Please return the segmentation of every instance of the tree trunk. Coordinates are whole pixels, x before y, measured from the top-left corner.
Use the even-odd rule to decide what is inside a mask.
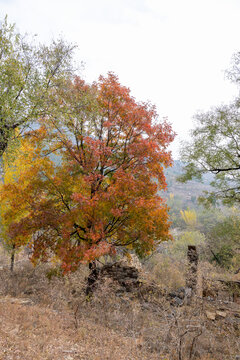
[[[15,243],[13,246],[12,254],[11,255],[11,259],[10,270],[12,273],[14,268],[15,254]]]
[[[89,270],[91,271],[87,279],[87,285],[86,290],[85,292],[87,296],[91,295],[95,287],[97,279],[98,279],[99,271],[99,269],[98,269],[95,261],[93,261],[89,263]]]

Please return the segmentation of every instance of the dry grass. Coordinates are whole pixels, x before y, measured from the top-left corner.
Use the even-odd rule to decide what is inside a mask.
[[[180,287],[185,286],[186,271],[186,261],[177,261],[171,257],[160,253],[155,253],[147,264],[146,267],[148,271],[149,277],[163,288],[169,290],[169,291],[174,290]]]
[[[42,360],[73,360],[77,359],[100,360],[110,359],[117,360],[143,360],[147,359],[182,360],[200,359],[204,360],[228,360],[235,359],[240,353],[240,321],[233,316],[239,309],[211,300],[198,300],[190,306],[172,307],[164,296],[160,297],[159,293],[149,292],[121,293],[119,285],[108,279],[102,282],[98,287],[95,293],[90,299],[86,299],[84,292],[85,281],[88,271],[86,267],[82,267],[79,271],[64,278],[55,277],[50,281],[46,278],[47,264],[33,268],[29,262],[20,259],[12,275],[6,267],[0,271],[0,360],[26,360],[31,359]],[[208,320],[206,316],[206,310],[215,311],[224,305],[227,313],[226,318],[218,318],[214,321]],[[170,283],[173,290],[183,279],[181,272],[174,274],[176,267],[167,266],[169,278],[174,279]],[[159,287],[166,287],[167,272],[162,271],[163,282],[159,282]],[[154,273],[161,280],[159,269],[154,269]],[[148,281],[149,273],[142,282]]]
[[[0,302],[0,314],[1,318],[0,337],[0,358],[3,360],[30,360],[34,359],[39,360],[53,360],[90,359],[94,360],[101,359],[114,359],[118,360],[146,358],[138,349],[135,340],[119,335],[103,326],[86,321],[80,321],[77,329],[75,328],[71,314],[66,312],[63,313],[54,311],[38,305],[32,306],[8,302]]]
[[[86,313],[90,320],[97,324],[104,324],[107,328],[112,329],[122,335],[136,339],[143,350],[147,351],[149,355],[149,359],[154,359],[156,354],[161,355],[166,359],[177,360],[190,359],[235,359],[235,355],[240,354],[240,346],[239,342],[240,330],[240,326],[236,324],[231,316],[231,311],[237,311],[237,306],[234,308],[230,308],[229,314],[227,318],[218,318],[215,322],[209,321],[206,317],[206,310],[213,311],[219,308],[219,304],[201,300],[192,303],[191,306],[185,306],[178,308],[170,306],[169,302],[164,298],[158,298],[153,295],[144,296],[139,298],[138,294],[127,294],[117,298],[114,294],[118,285],[112,284],[108,281],[99,287],[91,301],[84,305],[79,315],[80,319],[86,318]]]

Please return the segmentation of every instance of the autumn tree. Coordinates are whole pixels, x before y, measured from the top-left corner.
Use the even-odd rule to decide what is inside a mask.
[[[26,38],[17,32],[14,25],[8,24],[7,17],[0,23],[0,157],[6,149],[9,141],[14,134],[14,129],[18,128],[31,121],[36,120],[39,116],[43,116],[47,111],[47,103],[49,95],[55,87],[59,87],[63,79],[71,77],[73,72],[72,61],[73,46],[64,42],[63,40],[53,41],[49,46],[41,45],[35,45]]]
[[[240,111],[240,99],[238,95],[231,104],[216,107],[212,110],[205,113],[200,113],[195,116],[196,124],[195,128],[191,132],[192,138],[192,142],[184,143],[181,151],[182,159],[186,163],[184,175],[180,177],[180,180],[185,182],[195,177],[201,179],[204,174],[211,173],[215,176],[211,184],[216,188],[216,191],[209,192],[206,196],[209,202],[214,202],[218,199],[222,200],[226,203],[240,203]],[[238,86],[240,77],[240,52],[234,55],[234,61],[233,66],[228,73],[229,78]]]
[[[166,149],[174,137],[171,127],[166,121],[160,122],[154,107],[148,103],[138,103],[130,94],[129,89],[121,85],[115,74],[109,73],[107,77],[100,77],[98,82],[88,85],[79,78],[58,91],[51,100],[59,102],[59,107],[52,106],[56,110],[39,120],[39,128],[31,132],[23,139],[22,148],[15,160],[23,166],[20,173],[1,188],[1,203],[7,205],[3,215],[5,222],[9,224],[5,230],[9,237],[20,243],[27,241],[33,243],[33,261],[45,260],[53,256],[60,260],[64,271],[75,270],[82,261],[89,262],[103,255],[115,253],[117,247],[122,247],[143,256],[153,250],[159,242],[170,239],[167,206],[164,200],[157,194],[166,187],[164,168],[172,164],[171,155]]]

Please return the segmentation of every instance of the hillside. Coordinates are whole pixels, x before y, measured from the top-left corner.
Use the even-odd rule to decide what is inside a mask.
[[[202,195],[204,191],[210,191],[212,188],[210,184],[213,178],[211,174],[204,176],[203,181],[196,180],[192,180],[186,183],[180,183],[177,179],[183,172],[183,163],[179,160],[175,160],[173,166],[165,170],[166,179],[168,186],[167,190],[164,194],[164,197],[169,198],[170,194],[173,194],[175,198],[181,199],[182,203],[183,201],[184,208],[189,206],[192,207],[197,204],[197,198]]]

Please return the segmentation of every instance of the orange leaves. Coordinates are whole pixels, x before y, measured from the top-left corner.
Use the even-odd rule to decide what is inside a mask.
[[[91,261],[105,254],[111,254],[119,246],[127,246],[142,256],[152,250],[157,243],[170,238],[167,208],[164,202],[157,194],[158,190],[166,187],[163,167],[171,165],[171,158],[166,149],[174,136],[170,126],[165,122],[158,122],[155,107],[148,103],[138,103],[130,94],[130,90],[122,86],[114,74],[110,73],[106,78],[100,77],[99,82],[88,86],[78,77],[68,88],[58,92],[60,108],[59,112],[39,121],[40,127],[27,135],[23,151],[18,153],[17,164],[22,167],[17,179],[11,179],[11,190],[4,186],[3,193],[20,194],[22,214],[18,219],[12,209],[14,201],[8,205],[11,212],[11,236],[24,236],[34,239],[34,249],[33,260],[45,259],[54,255],[59,259],[65,272],[75,270],[81,261]]]

